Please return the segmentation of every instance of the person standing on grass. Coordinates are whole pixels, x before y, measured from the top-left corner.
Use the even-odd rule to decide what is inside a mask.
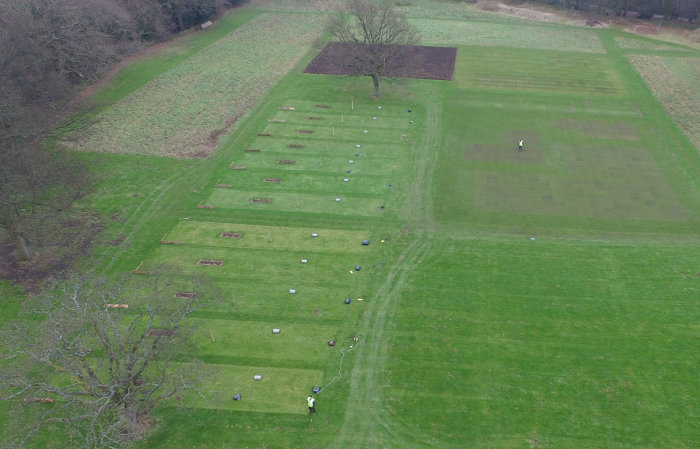
[[[519,142],[519,150],[522,151],[523,151],[523,147],[524,143],[523,139],[520,139]]]
[[[315,409],[315,399],[311,395],[307,397],[307,402],[310,414],[315,414],[316,410]]]

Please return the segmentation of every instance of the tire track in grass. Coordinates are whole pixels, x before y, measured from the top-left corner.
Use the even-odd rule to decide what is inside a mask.
[[[440,141],[440,121],[442,106],[438,101],[427,104],[426,124],[424,137],[415,159],[414,176],[412,195],[417,201],[407,201],[406,209],[412,219],[407,224],[416,227],[413,239],[398,257],[375,295],[378,300],[372,314],[365,319],[360,332],[362,345],[358,351],[350,380],[350,392],[346,406],[345,417],[332,448],[363,449],[370,447],[408,447],[415,443],[403,436],[408,433],[399,428],[393,428],[384,405],[383,389],[385,368],[390,342],[385,334],[387,325],[399,304],[400,295],[409,277],[432,248],[432,179],[437,160]],[[438,98],[437,92],[432,92],[424,98]]]

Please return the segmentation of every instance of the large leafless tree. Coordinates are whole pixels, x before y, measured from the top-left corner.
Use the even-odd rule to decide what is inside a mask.
[[[184,321],[191,314],[216,300],[216,291],[205,279],[193,278],[188,280],[170,275],[155,274],[150,276],[126,277],[117,283],[95,282],[85,278],[67,281],[32,304],[30,312],[37,316],[33,321],[25,319],[3,336],[3,352],[8,360],[0,377],[1,398],[13,401],[24,421],[10,425],[16,438],[4,437],[13,447],[22,447],[47,425],[54,430],[64,427],[73,447],[100,448],[121,447],[142,437],[149,426],[149,413],[160,403],[183,389],[197,387],[198,372],[186,357],[192,350],[191,330]]]
[[[376,97],[380,96],[379,84],[380,78],[390,75],[400,74],[402,65],[411,64],[407,57],[408,46],[415,45],[421,39],[417,29],[408,23],[406,17],[387,2],[377,3],[370,0],[349,0],[346,12],[332,24],[330,29],[333,36],[341,42],[347,44],[347,51],[351,52],[352,70],[372,78]]]

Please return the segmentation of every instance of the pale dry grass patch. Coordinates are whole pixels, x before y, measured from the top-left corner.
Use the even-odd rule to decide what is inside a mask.
[[[325,16],[310,14],[284,14],[264,13],[159,77],[149,82],[99,115],[93,124],[75,136],[73,141],[65,143],[71,148],[87,151],[156,155],[175,157],[205,157],[218,143],[219,135],[232,133],[240,120],[246,116],[258,102],[302,57],[322,32]]]
[[[657,98],[661,101],[665,108],[694,145],[700,150],[700,79],[700,58],[663,58],[658,56],[638,55],[631,55],[629,59]]]

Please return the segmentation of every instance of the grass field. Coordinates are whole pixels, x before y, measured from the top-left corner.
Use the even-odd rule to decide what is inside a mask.
[[[305,35],[284,67],[277,52],[258,54],[253,64],[280,66],[231,133],[207,159],[166,158],[170,148],[181,144],[179,132],[145,145],[139,135],[123,135],[120,145],[148,155],[84,153],[103,176],[100,190],[85,203],[114,218],[91,265],[111,275],[168,263],[187,273],[207,273],[225,293],[223,302],[192,317],[207,400],[191,393],[156,410],[157,425],[142,448],[538,448],[690,448],[698,445],[698,294],[700,274],[700,158],[697,148],[651,92],[645,62],[674,61],[668,70],[691,87],[700,52],[621,33],[494,18],[468,6],[451,3],[448,18],[437,2],[423,1],[404,7],[429,43],[459,46],[454,82],[409,80],[382,83],[382,99],[371,98],[371,80],[303,74],[303,65],[316,55],[307,38],[320,35],[321,13],[290,15],[284,9],[298,2],[254,2],[237,30],[202,48],[164,70],[152,69],[152,80],[134,79],[133,91],[140,104],[150,104],[155,84],[183,90],[173,74],[224,63],[218,48],[239,56],[253,39],[260,48],[287,48],[277,40],[288,33]],[[127,83],[112,91],[114,105],[101,113],[123,121],[127,105]],[[306,413],[306,396],[314,386],[322,387],[313,419]],[[225,103],[220,92],[201,92],[203,102]],[[275,37],[253,25],[275,18]],[[64,440],[45,437],[35,447],[61,447]],[[198,134],[182,121],[183,136]],[[217,266],[199,264],[200,259],[222,262]],[[460,13],[479,21],[459,22]]]

